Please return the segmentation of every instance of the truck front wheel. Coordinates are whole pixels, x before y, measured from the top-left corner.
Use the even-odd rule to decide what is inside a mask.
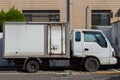
[[[93,72],[98,70],[100,65],[97,59],[92,57],[91,58],[87,58],[85,61],[84,66],[87,71]]]
[[[29,60],[26,64],[26,71],[30,73],[33,73],[38,71],[39,69],[39,63],[35,60]]]

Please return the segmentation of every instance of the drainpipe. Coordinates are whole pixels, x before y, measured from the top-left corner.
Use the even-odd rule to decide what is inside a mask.
[[[67,23],[68,21],[71,28],[72,22],[72,0],[67,0]]]
[[[87,6],[86,9],[86,25],[85,23],[86,27],[84,28],[88,29],[89,27],[89,6]]]
[[[67,0],[67,22],[71,21],[70,20],[70,12],[69,14],[70,10],[70,7],[69,0]]]

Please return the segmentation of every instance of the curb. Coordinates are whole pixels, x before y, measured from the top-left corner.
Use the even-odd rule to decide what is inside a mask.
[[[99,71],[96,73],[101,74],[120,74],[120,71],[119,71],[115,69],[110,69],[113,71]]]
[[[97,74],[120,74],[120,72],[109,71],[107,72],[97,72]]]

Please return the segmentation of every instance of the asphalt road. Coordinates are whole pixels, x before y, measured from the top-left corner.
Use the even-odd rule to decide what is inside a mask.
[[[53,72],[49,71],[51,72],[40,72],[42,71],[35,73],[25,73],[11,72],[12,71],[8,72],[0,73],[0,80],[120,80],[120,74],[105,74],[91,73],[84,73],[76,74],[76,73],[71,71],[72,73],[72,74],[68,72],[57,72],[51,71]]]
[[[8,71],[6,67],[6,69],[4,68],[2,69],[1,67],[0,72],[0,80],[120,80],[120,70],[118,69],[112,69],[104,70],[100,70],[96,72],[88,72],[84,71],[70,70],[58,70],[60,71],[56,70],[40,70],[36,73],[31,73],[19,72],[11,68],[10,70],[10,67]]]

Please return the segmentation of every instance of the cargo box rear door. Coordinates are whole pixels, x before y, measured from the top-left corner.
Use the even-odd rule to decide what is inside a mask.
[[[62,26],[49,26],[48,29],[48,54],[53,55],[60,55],[65,54],[65,28]]]

